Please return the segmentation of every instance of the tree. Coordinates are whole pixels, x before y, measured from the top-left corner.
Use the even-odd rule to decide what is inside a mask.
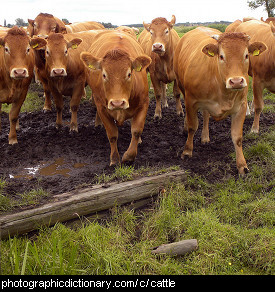
[[[21,18],[17,18],[15,21],[17,26],[26,26],[29,24],[25,22],[23,22],[25,21]]]
[[[264,6],[266,11],[267,11],[268,15],[268,17],[275,17],[275,0],[256,0],[252,1],[246,1],[248,2],[248,6],[252,9],[256,9],[261,6]]]

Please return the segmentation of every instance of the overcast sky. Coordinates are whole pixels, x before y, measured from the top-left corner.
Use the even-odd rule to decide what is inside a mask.
[[[131,24],[142,23],[143,21],[148,22],[157,17],[164,17],[170,20],[173,13],[176,17],[176,23],[189,22],[226,21],[233,21],[247,16],[251,16],[259,19],[262,15],[266,20],[267,14],[261,7],[255,10],[251,10],[247,4],[247,0],[151,0],[72,0],[45,0],[41,1],[35,0],[6,0],[1,4],[0,17],[0,25],[4,25],[4,18],[9,23],[14,24],[16,18],[22,18],[26,23],[28,18],[33,19],[41,12],[52,14],[60,19],[65,18],[71,22],[91,20],[101,22],[110,22],[115,25]]]

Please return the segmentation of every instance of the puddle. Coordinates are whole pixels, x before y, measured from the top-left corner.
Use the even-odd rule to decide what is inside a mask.
[[[61,157],[57,159],[52,163],[50,164],[43,162],[37,166],[28,168],[26,168],[19,174],[15,175],[9,174],[10,178],[22,178],[31,179],[35,176],[39,175],[44,176],[48,176],[61,175],[65,177],[70,177],[70,173],[74,168],[77,169],[85,167],[86,163],[77,163],[73,164],[67,163],[63,157]],[[66,165],[65,169],[64,165]]]

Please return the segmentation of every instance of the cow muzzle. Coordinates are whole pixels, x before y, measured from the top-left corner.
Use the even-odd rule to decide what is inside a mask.
[[[108,102],[108,109],[111,110],[118,110],[125,109],[129,108],[129,103],[125,99],[117,100],[113,100],[113,99]]]
[[[229,89],[234,89],[239,90],[245,88],[247,85],[246,79],[244,77],[238,76],[240,77],[236,77],[228,78],[226,84],[226,88]]]
[[[67,73],[65,68],[53,68],[51,71],[51,72],[50,76],[53,77],[63,77],[67,76]]]
[[[10,77],[16,79],[21,79],[29,77],[28,70],[25,68],[14,68],[11,70]]]
[[[163,55],[165,52],[165,46],[161,43],[154,43],[152,46],[152,51],[160,55]]]

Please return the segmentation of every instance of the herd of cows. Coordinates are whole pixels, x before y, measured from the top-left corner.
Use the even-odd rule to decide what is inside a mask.
[[[51,110],[51,95],[55,103],[57,115],[56,127],[62,126],[63,95],[71,96],[70,103],[71,116],[70,131],[78,131],[77,114],[81,98],[86,95],[85,88],[88,83],[92,91],[92,98],[97,108],[96,125],[104,125],[110,145],[110,165],[120,163],[120,158],[117,147],[118,133],[117,126],[122,125],[124,121],[130,119],[132,137],[129,147],[122,157],[121,162],[135,161],[145,122],[149,103],[149,92],[147,75],[149,71],[156,99],[155,118],[162,118],[161,108],[168,106],[166,98],[166,84],[174,82],[173,92],[176,103],[176,114],[184,116],[180,96],[182,92],[184,98],[186,119],[183,125],[189,134],[181,157],[192,156],[194,135],[198,127],[198,111],[203,111],[203,128],[201,136],[201,143],[209,143],[209,119],[211,115],[217,121],[231,115],[231,136],[235,148],[237,169],[240,175],[245,174],[248,169],[242,150],[243,125],[247,110],[247,94],[250,74],[253,80],[254,108],[255,112],[252,132],[259,132],[259,119],[263,106],[263,92],[265,88],[275,94],[275,19],[236,21],[227,27],[225,33],[206,27],[199,27],[190,31],[180,38],[173,28],[176,20],[174,15],[170,22],[161,17],[154,19],[150,24],[144,23],[144,29],[138,38],[133,28],[121,27],[114,30],[107,30],[101,24],[91,21],[66,25],[59,19],[50,14],[41,13],[34,20],[30,20],[27,29],[15,27],[8,29],[0,28],[0,110],[2,103],[12,103],[9,115],[10,125],[9,144],[17,143],[16,131],[19,127],[18,118],[21,107],[26,97],[30,83],[34,78],[42,83],[45,97],[44,110]]]

